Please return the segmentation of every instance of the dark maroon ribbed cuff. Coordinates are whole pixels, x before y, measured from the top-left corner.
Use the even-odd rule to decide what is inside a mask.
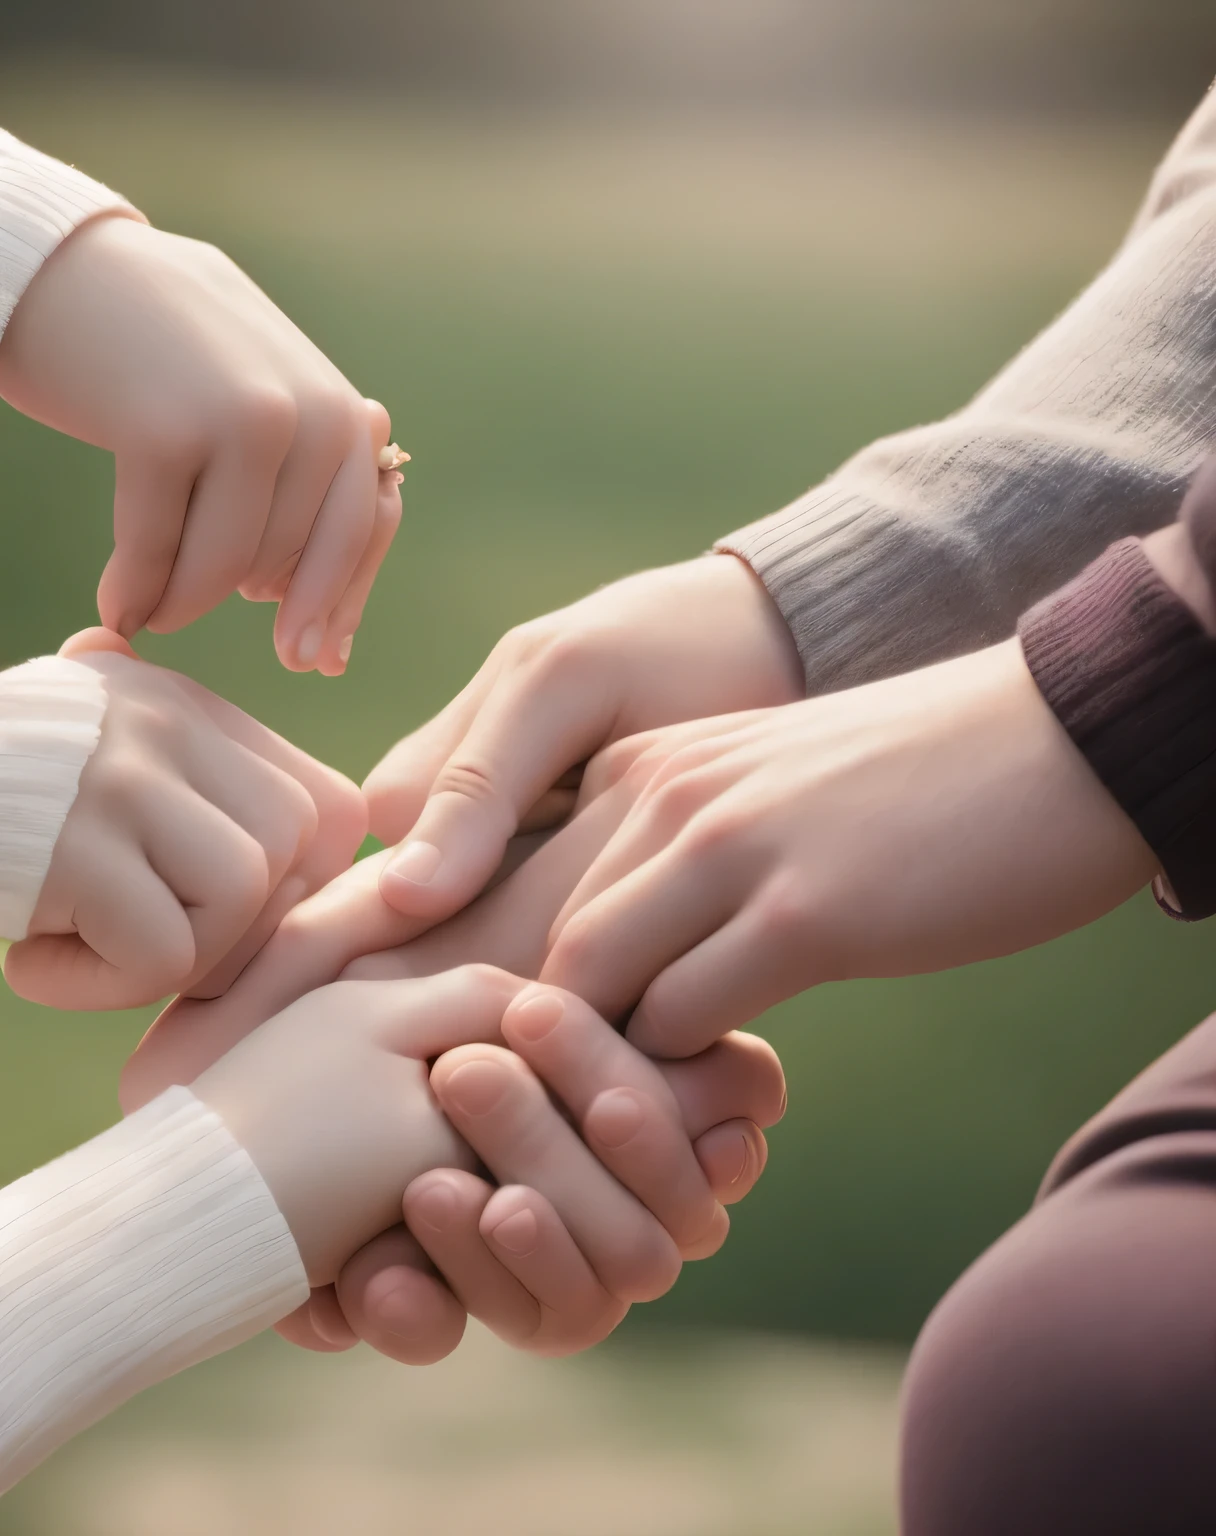
[[[1216,914],[1216,643],[1153,568],[1137,539],[1117,542],[1070,583],[1027,612],[1018,628],[1028,665],[1044,697],[1104,785],[1135,824],[1160,861],[1180,915],[1192,920]]]

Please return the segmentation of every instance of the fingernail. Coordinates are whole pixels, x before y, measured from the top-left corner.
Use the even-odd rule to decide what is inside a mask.
[[[457,1109],[472,1117],[481,1117],[491,1112],[505,1096],[507,1085],[503,1069],[487,1061],[474,1061],[458,1066],[446,1080],[441,1097]]]
[[[298,660],[305,667],[311,667],[319,654],[325,633],[321,625],[314,622],[307,627],[300,636],[296,650]]]
[[[427,885],[438,871],[442,860],[441,850],[429,842],[410,840],[405,843],[387,864],[384,872],[417,885]]]
[[[368,1312],[384,1331],[400,1337],[412,1337],[418,1332],[418,1321],[415,1297],[408,1284],[390,1277],[389,1281],[383,1284],[374,1296],[369,1292],[366,1303]]]
[[[643,1110],[635,1094],[626,1089],[608,1091],[598,1097],[593,1105],[594,1137],[608,1148],[617,1149],[623,1146],[635,1136],[643,1123]]]
[[[508,1015],[511,1029],[528,1041],[537,1042],[549,1035],[561,1020],[564,1013],[564,1006],[561,998],[551,993],[541,992],[525,996],[508,1010]]]
[[[526,1209],[506,1218],[488,1233],[497,1244],[516,1256],[526,1256],[535,1249],[538,1235],[538,1226],[536,1218],[532,1211]]]
[[[444,1230],[451,1222],[456,1203],[455,1193],[446,1181],[438,1181],[423,1191],[411,1201],[409,1214],[411,1222],[420,1222],[437,1232]]]
[[[354,634],[345,637],[340,643],[337,648],[337,653],[340,660],[345,664],[349,660],[353,645]]]

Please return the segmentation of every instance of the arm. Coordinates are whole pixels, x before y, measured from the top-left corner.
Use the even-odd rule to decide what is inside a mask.
[[[1141,216],[1115,259],[1078,300],[963,410],[948,420],[876,443],[790,507],[719,542],[719,551],[740,559],[706,559],[632,578],[506,635],[476,678],[439,716],[393,748],[365,783],[375,833],[389,843],[411,834],[381,885],[385,901],[428,922],[450,915],[482,888],[515,828],[567,812],[573,799],[565,773],[623,737],[688,719],[761,708],[894,675],[1011,637],[1021,613],[1120,536],[1147,532],[1170,521],[1216,421],[1216,157],[1216,95],[1206,100],[1163,163]]]
[[[1019,627],[1025,659],[1041,692],[1091,768],[1155,852],[1163,872],[1156,886],[1159,901],[1176,915],[1199,919],[1216,913],[1216,619],[1216,459],[1197,478],[1185,500],[1179,521],[1142,542],[1127,540],[1116,543],[1069,584],[1028,613]]]
[[[185,1088],[173,1088],[121,1124],[0,1192],[0,1492],[10,1487],[62,1443],[145,1387],[259,1332],[290,1311],[308,1294],[305,1272],[288,1226],[252,1162],[216,1114]]]
[[[1111,264],[1070,307],[955,416],[872,444],[792,505],[723,540],[718,547],[744,557],[761,577],[795,635],[811,693],[835,690],[963,653],[1012,635],[1020,614],[1119,537],[1146,533],[1169,522],[1216,425],[1216,291],[1209,280],[1216,256],[1216,94],[1208,95],[1163,162],[1135,225]]]
[[[251,600],[279,602],[276,644],[285,665],[337,675],[344,670],[371,586],[401,518],[399,461],[384,407],[365,399],[228,257],[209,245],[153,228],[119,195],[0,131],[0,396],[26,415],[115,454],[114,552],[98,587],[102,622],[128,636],[145,626],[166,632],[193,621],[236,589]]]
[[[20,142],[12,135],[0,129],[0,333],[1,337],[16,305],[48,257],[77,227],[97,216],[115,214],[138,220],[144,218],[123,197],[78,171]]]

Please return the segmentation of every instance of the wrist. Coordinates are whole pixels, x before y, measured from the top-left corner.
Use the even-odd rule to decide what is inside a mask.
[[[795,702],[805,697],[805,678],[802,662],[793,636],[780,610],[760,577],[747,561],[733,550],[721,549],[701,558],[716,587],[727,588],[735,599],[739,628],[736,639],[747,654],[749,667],[754,677],[757,701],[754,707],[767,707]]]
[[[1163,582],[1187,607],[1200,625],[1210,635],[1216,634],[1216,602],[1209,579],[1200,562],[1188,527],[1183,522],[1176,522],[1142,539],[1144,554]]]
[[[116,192],[73,168],[20,142],[11,135],[0,130],[0,335],[4,331],[14,310],[39,273],[44,263],[74,232],[100,216],[113,215],[143,221],[144,216]]]

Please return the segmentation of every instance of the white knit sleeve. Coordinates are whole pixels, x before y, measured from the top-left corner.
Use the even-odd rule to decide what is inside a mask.
[[[4,130],[0,130],[0,332],[1,336],[16,305],[44,261],[73,230],[97,214],[115,213],[139,219],[143,217],[126,199],[81,172],[26,145]]]
[[[174,1087],[124,1121],[68,1154],[0,1191],[0,1492],[11,1486],[66,1440],[145,1387],[255,1335],[301,1305],[310,1292],[296,1245],[261,1176],[219,1117],[184,1087]]]
[[[42,657],[0,673],[0,937],[13,940],[25,937],[62,826],[75,800],[82,770],[98,742],[108,700],[104,683],[97,670],[63,657]]]

